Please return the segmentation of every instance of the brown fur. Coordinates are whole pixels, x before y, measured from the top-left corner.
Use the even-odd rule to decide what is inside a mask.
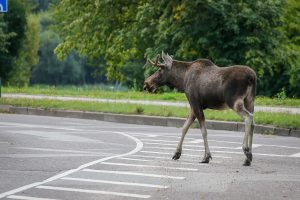
[[[151,92],[155,92],[159,86],[165,85],[176,88],[180,91],[184,92],[191,106],[191,114],[184,128],[184,132],[181,141],[178,146],[174,158],[177,152],[177,160],[180,157],[183,138],[192,121],[197,118],[200,124],[202,132],[206,145],[204,162],[209,162],[210,154],[207,142],[206,135],[205,120],[203,110],[208,108],[217,110],[231,108],[241,116],[242,116],[249,125],[246,131],[243,148],[248,160],[245,165],[250,165],[252,158],[251,150],[253,131],[253,118],[251,114],[254,112],[254,101],[256,89],[256,74],[250,67],[238,65],[227,67],[219,67],[209,60],[207,59],[201,59],[191,62],[186,62],[173,60],[169,55],[162,54],[165,64],[158,63],[159,55],[157,58],[155,63],[151,62],[152,64],[160,67],[161,69],[146,79],[144,85],[144,90]],[[250,150],[251,160],[248,156]]]
[[[160,72],[157,72],[145,80],[145,91],[151,86],[154,86],[156,90],[158,86],[166,85],[176,88],[185,93],[192,107],[197,106],[203,109],[209,108],[212,109],[220,109],[229,108],[233,109],[234,104],[236,100],[241,98],[244,99],[245,105],[249,112],[253,113],[253,104],[256,86],[256,74],[251,68],[244,66],[217,67],[217,66],[209,60],[205,59],[200,59],[193,62],[183,62],[174,60],[170,72],[165,72],[167,77],[166,80],[161,83],[157,80]]]

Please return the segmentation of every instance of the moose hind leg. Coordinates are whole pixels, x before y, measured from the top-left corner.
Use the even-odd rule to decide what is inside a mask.
[[[205,154],[203,160],[202,159],[201,163],[209,163],[209,162],[212,158],[209,148],[208,143],[207,136],[207,132],[205,123],[205,119],[203,111],[201,110],[198,116],[197,116],[200,126],[202,134],[203,140],[205,147]]]
[[[252,161],[252,141],[254,126],[253,120],[253,116],[246,108],[245,110],[244,104],[242,100],[238,100],[235,104],[234,109],[237,113],[238,114],[244,119],[245,123],[245,134],[243,142],[243,146],[242,148],[246,157],[246,158],[243,165],[246,166],[250,166]]]
[[[173,156],[172,159],[174,160],[178,160],[180,158],[182,151],[182,146],[184,139],[185,136],[189,128],[194,121],[195,119],[195,117],[192,111],[191,111],[189,116],[186,121],[182,129],[182,135],[176,149],[176,151]]]

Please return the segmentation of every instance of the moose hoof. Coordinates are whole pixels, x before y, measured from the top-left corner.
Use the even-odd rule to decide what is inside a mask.
[[[174,160],[178,160],[180,158],[181,154],[181,152],[176,152],[172,158]]]
[[[243,150],[247,160],[251,162],[252,162],[252,153],[251,153],[249,148],[243,148]]]
[[[246,155],[248,161],[249,160],[251,163],[252,161],[252,153],[248,152]]]
[[[247,159],[245,159],[243,166],[250,166],[251,165],[251,161]]]
[[[210,160],[212,160],[211,154],[205,154],[204,158],[203,159],[200,163],[209,163]]]

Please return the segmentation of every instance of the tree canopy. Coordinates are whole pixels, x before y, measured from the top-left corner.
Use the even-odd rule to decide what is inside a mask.
[[[12,71],[19,53],[22,48],[23,41],[25,40],[25,32],[27,27],[26,20],[26,11],[27,13],[25,2],[16,0],[11,0],[9,3],[10,12],[6,13],[0,13],[0,38],[1,42],[0,47],[0,76],[4,82],[8,80],[10,72]]]
[[[257,71],[259,79],[259,94],[271,95],[285,87],[290,94],[299,95],[296,90],[288,85],[298,79],[294,73],[299,70],[299,62],[294,59],[298,50],[294,47],[286,46],[289,42],[286,35],[292,33],[286,28],[295,29],[293,23],[288,27],[284,27],[284,19],[294,23],[299,23],[299,10],[293,10],[298,1],[270,0],[194,0],[156,1],[136,0],[132,1],[126,0],[109,0],[105,1],[97,0],[86,0],[85,2],[68,0],[62,0],[56,8],[55,14],[63,41],[58,46],[55,51],[59,58],[63,58],[69,53],[74,50],[85,56],[97,58],[103,58],[108,78],[118,80],[123,82],[137,80],[141,82],[143,78],[143,72],[142,67],[145,62],[145,56],[153,56],[163,50],[173,55],[176,59],[191,60],[203,57],[210,59],[220,66],[225,66],[235,64],[241,64],[248,65]],[[138,73],[127,74],[128,66]],[[296,40],[299,35],[298,31],[295,36],[287,36]],[[294,18],[289,12],[298,13]]]
[[[174,56],[177,60],[194,60],[200,58],[206,58],[210,59],[219,66],[225,66],[237,64],[247,65],[254,69],[258,76],[258,94],[272,96],[283,91],[289,96],[300,96],[300,21],[300,1],[296,0],[163,0],[87,0],[83,1],[65,0],[9,0],[9,13],[0,13],[0,76],[5,84],[24,85],[30,83],[63,84],[75,84],[86,83],[87,79],[92,80],[90,73],[100,70],[102,82],[104,73],[109,80],[123,83],[130,88],[141,89],[144,78],[153,68],[145,68],[146,57],[152,58],[163,50]],[[93,71],[89,66],[91,65],[98,66]],[[59,60],[53,55],[53,50],[57,56]],[[48,77],[41,79],[41,75]]]

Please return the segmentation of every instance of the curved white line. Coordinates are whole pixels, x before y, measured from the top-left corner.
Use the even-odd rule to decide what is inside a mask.
[[[136,146],[135,149],[134,149],[129,152],[123,154],[107,157],[100,159],[84,164],[80,166],[75,169],[72,169],[60,174],[55,175],[41,182],[37,182],[14,189],[0,194],[0,198],[3,198],[10,195],[13,195],[19,192],[30,189],[37,186],[56,180],[71,174],[79,171],[83,169],[99,163],[105,161],[115,158],[123,157],[134,154],[140,151],[143,147],[143,143],[138,139],[132,136],[122,132],[118,132],[114,131],[116,132],[111,132],[114,133],[119,134],[129,138],[135,141],[136,142]]]

